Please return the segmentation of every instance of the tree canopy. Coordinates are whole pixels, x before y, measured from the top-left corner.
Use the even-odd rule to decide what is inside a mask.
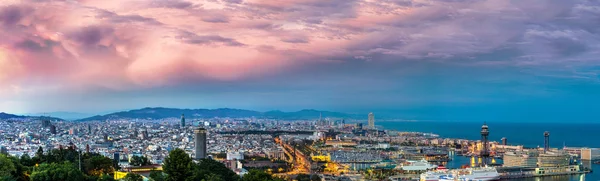
[[[87,175],[96,176],[100,176],[104,174],[112,174],[114,171],[112,159],[102,156],[98,155],[94,155],[87,158],[83,159],[83,164],[84,170]],[[84,157],[88,157],[87,155]]]
[[[224,181],[223,178],[220,178],[222,177],[216,174],[212,173],[205,176],[207,177],[204,179],[201,180],[203,181]]]
[[[43,149],[40,146],[32,159],[28,154],[24,154],[20,157],[15,157],[2,155],[0,159],[0,181],[20,181],[43,180],[57,180],[65,178],[63,181],[67,181],[71,179],[77,180],[82,179],[86,181],[114,181],[112,177],[105,175],[114,173],[111,159],[100,155],[97,153],[87,153],[80,156],[80,152],[76,151],[73,147],[66,149],[58,149],[50,150],[45,154]],[[81,172],[78,164],[81,157],[83,173]]]
[[[15,166],[13,162],[8,156],[1,154],[0,155],[0,177],[12,177],[12,173],[16,171],[16,170]]]
[[[163,168],[164,172],[168,175],[166,181],[181,181],[185,180],[192,175],[193,164],[192,160],[187,153],[183,150],[179,149],[175,149],[169,153],[169,157],[165,158]]]
[[[193,177],[195,178],[194,180],[200,181],[203,179],[208,179],[211,174],[218,176],[222,179],[228,181],[235,181],[239,180],[239,178],[235,172],[228,168],[223,164],[219,162],[212,159],[201,159],[197,165],[195,165],[194,173]]]
[[[158,171],[155,170],[151,171],[149,177],[154,181],[166,181],[166,176],[162,171]]]
[[[59,163],[43,164],[38,167],[37,166],[31,176],[31,181],[80,181],[85,180],[84,174],[77,168],[70,163],[67,162],[63,163]]]
[[[116,181],[113,179],[115,178],[107,174],[105,174],[103,175],[99,177],[98,177],[97,181]]]
[[[217,161],[210,159],[204,159],[200,160],[196,165],[185,151],[177,149],[171,151],[168,157],[165,159],[163,167],[164,173],[166,173],[166,181],[213,181],[211,180],[220,181],[218,180],[227,181],[237,181],[240,179],[238,175],[223,164]],[[159,173],[155,173],[152,178],[156,177],[160,179]]]
[[[131,160],[130,165],[137,166],[143,166],[150,165],[152,164],[147,157],[143,156],[133,156]]]
[[[250,170],[249,173],[245,174],[241,179],[241,181],[284,181],[281,179],[277,178],[273,178],[270,174],[257,170]]]
[[[122,180],[123,181],[143,181],[143,177],[140,175],[132,173],[128,173]]]
[[[50,150],[45,152],[40,146],[32,159],[28,154],[19,157],[15,157],[4,155],[0,155],[0,181],[115,181],[111,175],[116,170],[113,166],[112,159],[103,156],[97,153],[87,153],[79,155],[81,153],[71,148]],[[169,156],[164,160],[163,171],[151,171],[150,178],[154,181],[264,181],[277,181],[281,180],[261,171],[254,170],[242,178],[222,163],[212,159],[203,159],[195,163],[184,150],[176,149],[169,153]],[[134,174],[129,174],[123,179],[126,181],[135,181],[142,180],[142,176]],[[134,158],[136,163],[143,165],[149,163],[145,157]],[[81,171],[79,167],[79,159],[81,159]]]

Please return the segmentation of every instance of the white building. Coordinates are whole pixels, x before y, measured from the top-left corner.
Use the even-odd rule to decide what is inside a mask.
[[[228,152],[226,156],[226,159],[229,160],[243,160],[244,158],[244,156],[243,152],[239,151],[235,152]]]
[[[377,146],[377,148],[382,149],[386,149],[390,148],[390,144],[386,143],[379,143]]]
[[[371,113],[369,113],[368,118],[368,128],[371,129],[375,129],[375,120],[374,115],[371,111]]]

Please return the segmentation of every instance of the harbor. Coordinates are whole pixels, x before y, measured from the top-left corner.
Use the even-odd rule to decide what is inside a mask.
[[[335,180],[347,178],[351,180],[388,180],[449,181],[453,180],[468,181],[508,180],[561,181],[565,180],[573,181],[581,178],[594,177],[590,174],[597,165],[590,161],[599,157],[598,149],[585,147],[567,147],[565,143],[562,147],[551,147],[550,131],[541,131],[536,138],[541,146],[534,147],[521,145],[517,141],[509,143],[507,138],[502,138],[500,142],[491,140],[489,136],[496,134],[486,123],[478,130],[471,130],[469,134],[479,135],[481,139],[461,139],[440,137],[436,134],[425,134],[417,132],[399,132],[386,129],[376,129],[371,126],[365,130],[360,123],[350,125],[346,124],[337,125],[319,120],[317,130],[312,135],[315,140],[303,145],[299,142],[307,136],[292,135],[280,136],[284,141],[297,146],[303,155],[310,155],[310,163],[306,163],[306,172],[316,172]],[[361,175],[363,178],[355,178],[348,175]]]
[[[387,179],[392,180],[448,181],[453,180],[469,181],[474,180],[482,181],[491,180],[509,180],[533,178],[579,178],[592,172],[591,164],[599,162],[584,161],[591,158],[591,148],[570,148],[564,147],[563,149],[551,148],[549,144],[549,132],[544,133],[544,148],[526,148],[522,146],[515,146],[507,145],[505,138],[502,144],[496,143],[491,143],[486,139],[489,134],[487,125],[483,125],[481,130],[482,140],[474,144],[459,148],[435,147],[398,147],[394,149],[398,155],[395,159],[386,159],[390,154],[371,152],[362,155],[369,155],[369,161],[363,160],[353,160],[342,163],[349,164],[356,170],[364,170],[381,174],[392,174]],[[585,164],[580,162],[590,163]]]

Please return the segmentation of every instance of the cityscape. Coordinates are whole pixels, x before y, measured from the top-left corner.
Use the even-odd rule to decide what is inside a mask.
[[[600,58],[600,0],[0,0],[0,181],[600,181]]]
[[[600,159],[600,149],[584,147],[559,147],[550,144],[551,132],[540,133],[543,147],[531,148],[511,142],[505,137],[498,141],[488,140],[494,129],[483,122],[480,130],[464,130],[480,136],[480,140],[472,140],[441,137],[437,134],[384,129],[377,126],[375,113],[368,113],[363,120],[326,117],[319,113],[315,119],[301,120],[286,120],[249,117],[227,117],[197,118],[183,114],[179,117],[160,119],[118,118],[102,120],[70,121],[48,117],[22,117],[4,118],[0,124],[2,154],[22,158],[35,158],[39,150],[54,150],[71,149],[81,153],[96,153],[110,159],[117,169],[108,173],[116,179],[122,179],[129,173],[139,174],[146,179],[151,179],[151,171],[163,171],[163,166],[171,151],[179,149],[195,161],[209,159],[217,161],[243,178],[251,170],[259,170],[282,180],[299,180],[303,178],[318,180],[417,180],[421,181],[442,180],[499,180],[525,178],[590,175],[594,164]],[[144,108],[146,114],[159,114],[151,108]],[[134,161],[140,157],[146,160],[144,164]]]

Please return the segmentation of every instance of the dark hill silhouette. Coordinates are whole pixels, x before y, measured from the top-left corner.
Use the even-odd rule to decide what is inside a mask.
[[[179,117],[184,113],[186,118],[206,118],[225,117],[236,118],[253,117],[257,118],[280,119],[292,120],[309,119],[317,119],[320,115],[323,117],[332,117],[344,119],[361,118],[360,115],[349,114],[336,112],[322,111],[310,109],[307,109],[295,112],[270,111],[266,112],[261,112],[248,110],[227,108],[211,109],[186,109],[166,108],[160,107],[152,108],[146,107],[148,108],[117,112],[104,115],[99,115],[87,118],[81,119],[78,121],[106,120],[109,119],[147,119],[151,120],[168,118]]]
[[[40,116],[29,116],[17,115],[1,112],[0,113],[0,120],[13,119],[23,119],[27,118],[32,119],[37,119],[58,120],[62,120],[64,119],[54,117]]]

